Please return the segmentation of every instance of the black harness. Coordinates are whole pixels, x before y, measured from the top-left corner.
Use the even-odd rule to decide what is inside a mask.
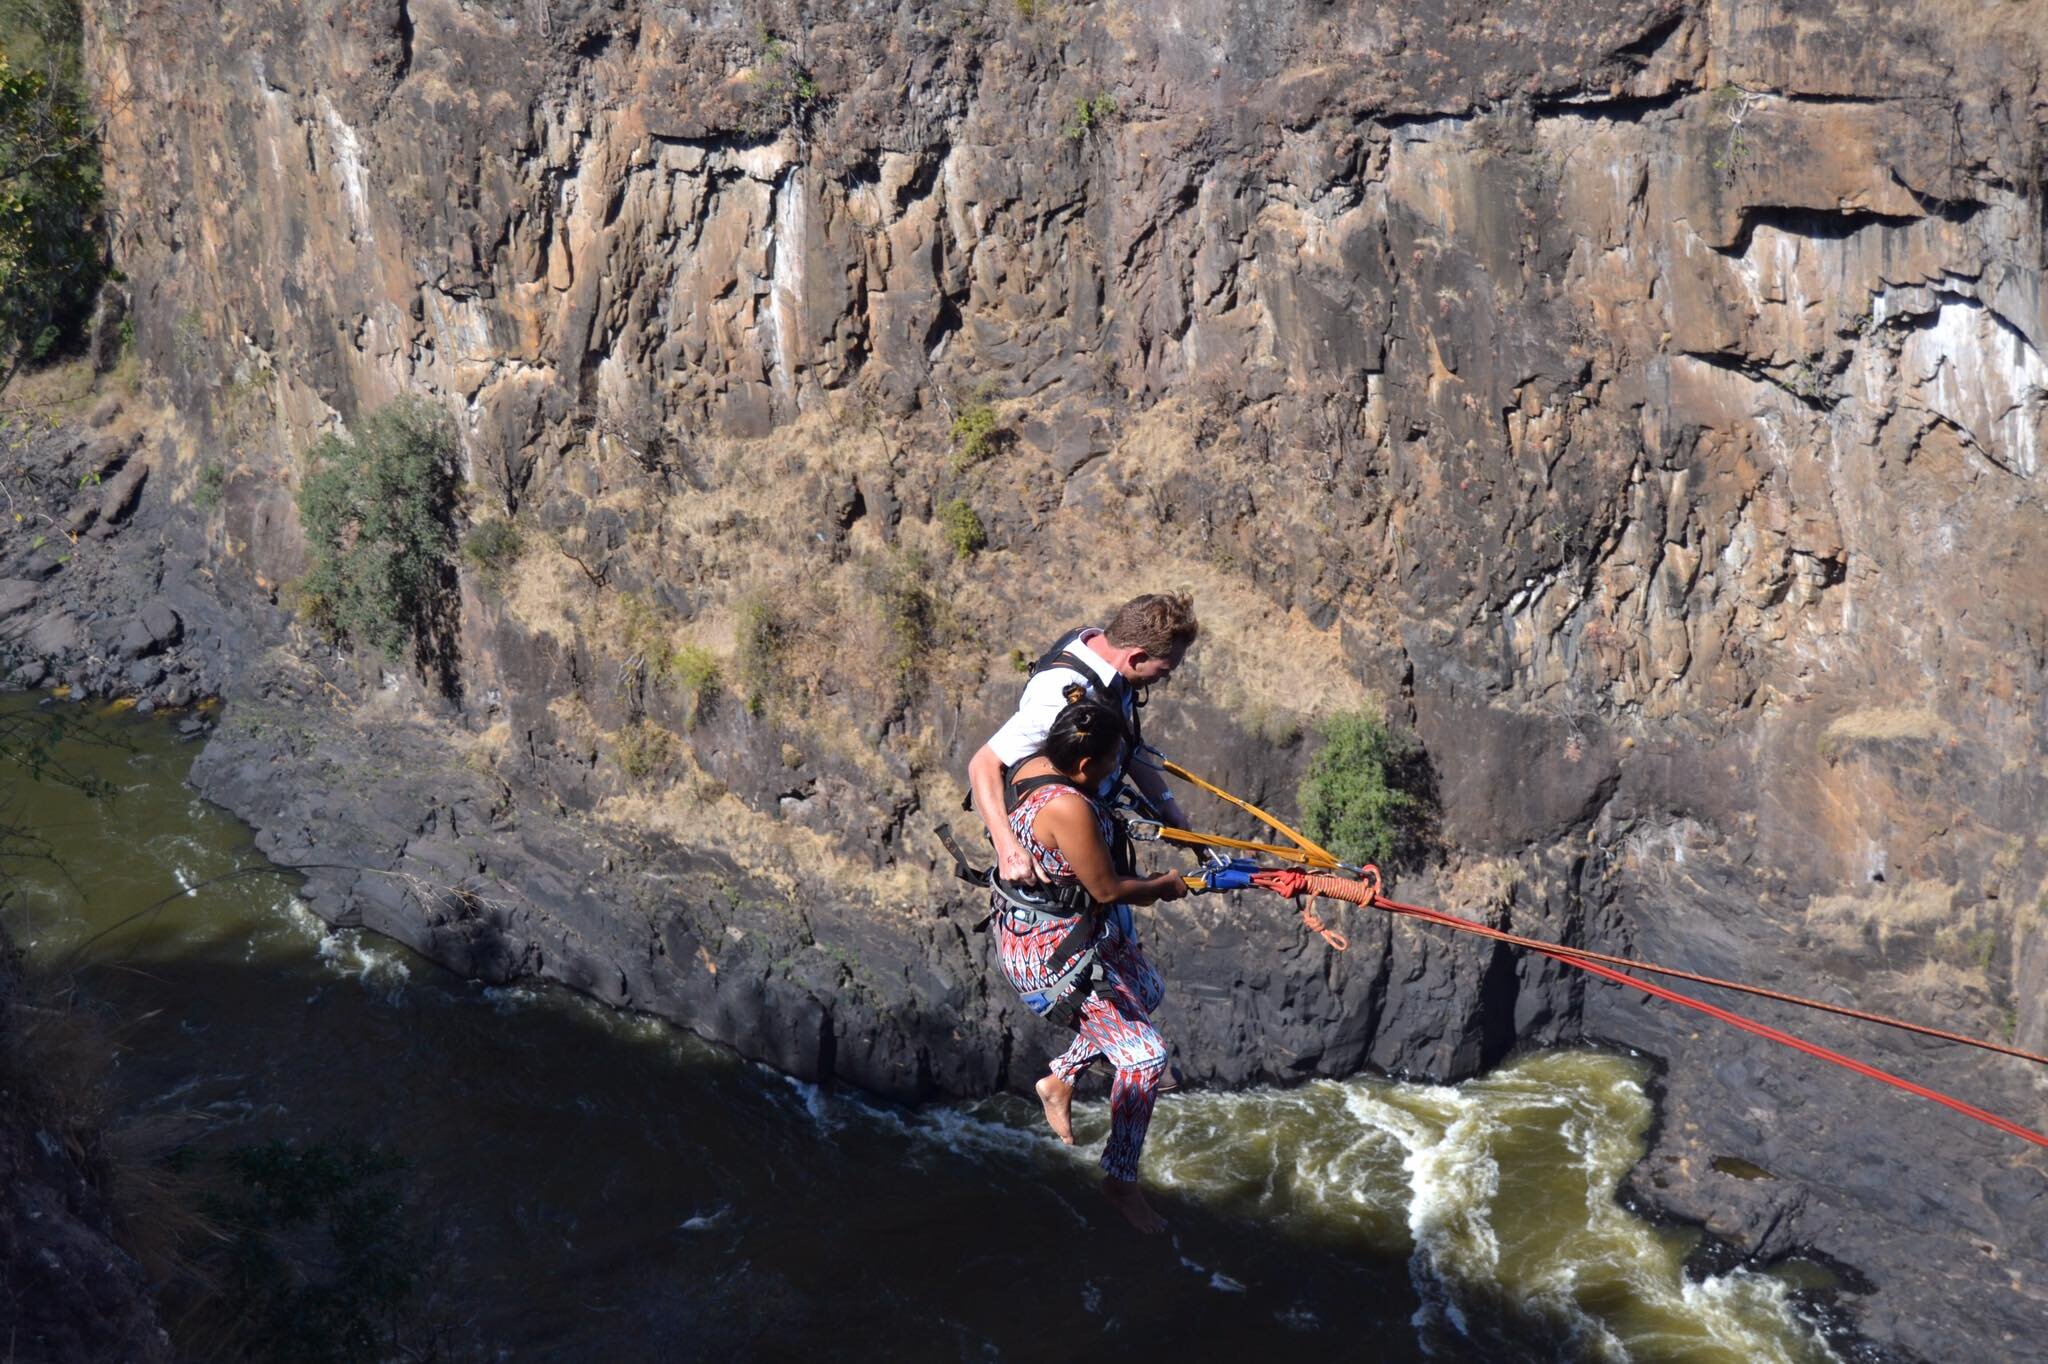
[[[979,869],[972,867],[943,823],[934,831],[955,860],[959,878],[991,890],[991,909],[973,928],[983,933],[997,914],[1007,914],[1027,928],[1058,922],[1069,925],[1046,963],[1053,979],[1045,990],[1023,996],[1028,1008],[1060,1027],[1077,1028],[1082,1005],[1100,989],[1097,945],[1111,906],[1098,902],[1077,882],[1059,886],[1003,881],[993,868]],[[1048,671],[1074,672],[1078,679],[1062,691],[1069,706],[1092,695],[1123,720],[1125,765],[1140,749],[1142,740],[1139,710],[1144,703],[1142,694],[1121,674],[1106,684],[1077,650],[1086,626],[1066,632],[1032,665],[1027,682]],[[1096,804],[1098,798],[1057,773],[1016,780],[1014,767],[1006,766],[1002,775],[1006,815],[1013,813],[1026,795],[1047,786],[1064,786]],[[1111,841],[1112,866],[1121,875],[1134,874],[1136,852],[1121,820],[1116,820]],[[1111,790],[1123,785],[1124,766],[1119,766]],[[972,809],[971,793],[962,809]]]
[[[991,869],[989,882],[992,893],[990,913],[976,927],[983,931],[997,913],[1005,914],[1026,929],[1052,924],[1067,925],[1045,964],[1051,980],[1043,991],[1023,995],[1026,1005],[1058,1027],[1077,1028],[1081,1008],[1098,987],[1098,943],[1110,907],[1096,900],[1078,881],[1056,886],[1003,881]],[[1019,780],[1006,770],[1004,780],[1005,814],[1013,813],[1031,792],[1048,787],[1062,787],[1092,801],[1091,797],[1063,776],[1053,772]]]
[[[1063,696],[1069,705],[1091,696],[1123,718],[1126,761],[1142,747],[1142,710],[1145,696],[1120,674],[1106,684],[1077,650],[1081,646],[1081,636],[1091,627],[1078,627],[1061,636],[1030,668],[1027,683],[1045,672],[1061,670],[1075,673],[1080,680],[1064,689]],[[1122,768],[1117,774],[1120,782]]]

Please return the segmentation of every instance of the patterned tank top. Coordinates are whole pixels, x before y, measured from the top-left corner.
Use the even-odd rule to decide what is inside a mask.
[[[1077,879],[1066,856],[1060,851],[1046,847],[1036,839],[1034,828],[1037,815],[1049,801],[1063,794],[1079,794],[1074,787],[1047,784],[1028,792],[1008,816],[1010,828],[1030,855],[1041,877],[1050,882],[1071,883]],[[1097,803],[1090,799],[1089,804],[1106,847],[1113,842],[1114,830],[1109,814]]]

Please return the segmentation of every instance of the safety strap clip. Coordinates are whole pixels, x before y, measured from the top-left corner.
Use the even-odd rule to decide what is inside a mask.
[[[991,869],[977,869],[970,865],[950,829],[941,823],[935,826],[934,833],[956,864],[956,875],[962,880],[978,886],[987,887],[992,883]]]

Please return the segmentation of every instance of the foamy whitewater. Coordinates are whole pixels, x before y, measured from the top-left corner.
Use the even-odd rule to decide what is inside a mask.
[[[1838,1358],[1797,1310],[1786,1282],[1745,1268],[1692,1281],[1681,1268],[1693,1237],[1633,1216],[1616,1198],[1653,1115],[1641,1063],[1607,1053],[1563,1052],[1529,1057],[1456,1088],[1375,1080],[1317,1081],[1292,1090],[1189,1094],[1161,1101],[1144,1156],[1146,1182],[1236,1215],[1286,1224],[1320,1246],[1407,1247],[1411,1280],[1422,1305],[1412,1323],[1422,1343],[1457,1342],[1459,1355],[1491,1343],[1470,1324],[1507,1300],[1554,1323],[1569,1359],[1811,1364]],[[793,1100],[827,1133],[860,1122],[886,1125],[946,1154],[1000,1161],[1093,1163],[1108,1129],[1104,1104],[1076,1103],[1076,1147],[1062,1147],[1043,1128],[1034,1107],[1008,1098],[902,1114],[789,1081]],[[1229,1267],[1182,1259],[1215,1292],[1242,1291]]]

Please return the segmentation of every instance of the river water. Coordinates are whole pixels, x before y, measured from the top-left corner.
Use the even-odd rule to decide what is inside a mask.
[[[1092,1165],[1107,1127],[1102,1105],[1077,1104],[1077,1151],[1053,1142],[1033,1106],[1010,1097],[908,1110],[795,1083],[649,1019],[614,1013],[552,988],[483,989],[378,938],[326,928],[297,904],[291,879],[262,867],[248,830],[183,785],[193,753],[163,721],[63,706],[68,731],[48,756],[109,786],[98,795],[6,765],[7,821],[40,836],[44,856],[7,858],[7,924],[37,964],[69,968],[93,1005],[118,1022],[117,1094],[124,1124],[173,1128],[202,1153],[267,1141],[362,1140],[407,1159],[411,1211],[438,1245],[433,1287],[462,1351],[514,1360],[848,1357],[1049,1359],[1107,1347],[1199,1359],[1292,1356],[1522,1360],[1820,1361],[1833,1358],[1781,1280],[1745,1271],[1689,1282],[1680,1268],[1695,1238],[1633,1217],[1614,1198],[1653,1117],[1644,1063],[1591,1051],[1536,1054],[1457,1088],[1354,1080],[1162,1100],[1144,1159],[1152,1199],[1174,1224],[1168,1237],[1140,1240],[1097,1203]],[[14,696],[0,714],[63,704]]]

